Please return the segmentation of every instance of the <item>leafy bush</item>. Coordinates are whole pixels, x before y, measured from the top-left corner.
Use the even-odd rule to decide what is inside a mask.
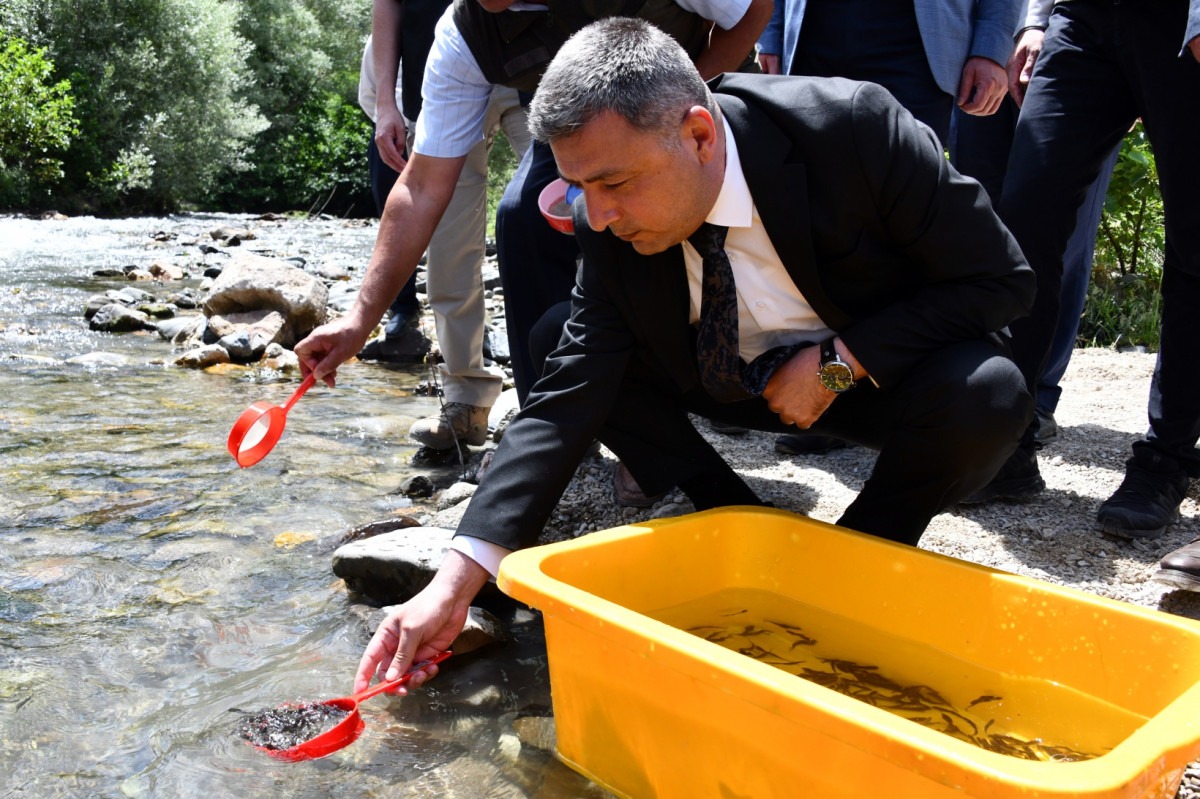
[[[254,168],[245,172],[228,171],[221,184],[206,200],[207,204],[224,209],[255,210],[348,211],[359,199],[363,215],[372,214],[365,151],[370,138],[370,121],[357,106],[357,83],[362,50],[370,23],[370,2],[366,0],[332,3],[321,0],[242,0],[245,10],[238,26],[239,33],[253,46],[247,65],[254,79],[244,89],[245,98],[256,105],[270,124],[252,138],[246,158]]]
[[[1161,320],[1160,289],[1164,246],[1163,207],[1154,155],[1140,121],[1124,139],[1105,201],[1087,300],[1077,339],[1078,346],[1117,346],[1140,345],[1157,350]]]
[[[61,154],[78,131],[70,82],[66,80],[49,83],[54,65],[45,58],[45,49],[30,50],[25,41],[15,37],[2,37],[0,51],[0,208],[24,207],[48,199],[50,190],[63,176]]]
[[[170,210],[208,190],[224,170],[245,168],[246,140],[266,124],[254,107],[239,96],[249,76],[245,66],[249,46],[235,31],[240,5],[226,0],[15,0],[25,15],[21,23],[30,36],[48,48],[59,75],[69,77],[80,123],[79,133],[63,157],[64,180],[57,200],[76,208],[110,211],[139,210]]]
[[[503,130],[499,130],[496,135],[488,159],[488,179],[487,194],[488,214],[487,235],[494,239],[495,215],[499,202],[509,181],[519,165],[519,161]]]

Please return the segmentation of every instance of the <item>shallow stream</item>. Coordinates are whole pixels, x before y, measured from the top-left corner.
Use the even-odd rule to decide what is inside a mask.
[[[330,566],[331,553],[347,530],[381,518],[409,501],[391,492],[411,473],[410,421],[431,412],[437,400],[411,396],[420,375],[363,363],[344,366],[336,389],[317,386],[292,410],[280,445],[258,465],[241,471],[225,449],[225,437],[238,414],[255,400],[283,403],[297,384],[295,378],[254,369],[212,373],[175,368],[170,344],[153,332],[117,335],[91,332],[82,314],[87,296],[130,284],[93,272],[163,259],[188,262],[194,287],[205,265],[224,262],[228,255],[199,251],[217,225],[251,226],[259,234],[242,248],[345,267],[361,276],[376,229],[327,220],[262,223],[251,218],[200,215],[165,218],[35,220],[0,218],[0,720],[0,795],[33,797],[538,796],[598,795],[596,788],[541,749],[513,743],[513,717],[549,707],[549,693],[535,635],[495,656],[471,656],[407,699],[374,698],[363,705],[366,732],[354,746],[321,761],[287,765],[263,756],[234,735],[239,715],[290,700],[347,696],[368,630]],[[179,286],[137,286],[166,294]]]

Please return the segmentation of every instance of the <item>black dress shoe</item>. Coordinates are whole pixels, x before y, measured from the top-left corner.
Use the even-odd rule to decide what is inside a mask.
[[[1160,562],[1160,568],[1153,576],[1154,580],[1182,590],[1200,592],[1200,538],[1168,554]]]
[[[778,437],[775,442],[775,451],[780,454],[791,455],[813,454],[820,455],[838,449],[844,448],[848,445],[845,440],[831,436],[816,434],[786,434]]]
[[[1038,467],[1036,448],[1029,446],[1018,446],[1017,448],[989,483],[971,495],[961,500],[960,504],[981,504],[999,499],[1006,500],[1026,500],[1042,492],[1046,486]]]
[[[1053,413],[1039,408],[1036,412],[1036,416],[1038,423],[1035,439],[1039,444],[1045,444],[1057,439],[1059,428]]]
[[[1178,515],[1180,505],[1189,488],[1189,477],[1175,460],[1144,447],[1127,461],[1125,478],[1115,493],[1103,503],[1097,513],[1097,525],[1102,532],[1125,538],[1145,538],[1159,536]]]
[[[655,495],[646,495],[623,462],[619,462],[613,476],[613,485],[615,502],[623,507],[642,508],[649,508],[664,496],[666,492]]]

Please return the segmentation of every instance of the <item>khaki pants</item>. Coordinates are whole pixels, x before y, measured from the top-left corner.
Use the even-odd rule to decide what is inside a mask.
[[[530,145],[525,109],[520,105],[516,90],[497,86],[492,93],[484,122],[485,138],[474,146],[469,153],[451,200],[434,233],[427,252],[427,297],[433,312],[438,340],[443,360],[439,367],[446,401],[488,407],[494,404],[502,390],[503,373],[499,368],[483,366],[482,346],[485,324],[484,292],[481,272],[485,251],[487,200],[487,160],[496,132],[502,128],[519,160]],[[406,119],[411,148],[415,125]]]

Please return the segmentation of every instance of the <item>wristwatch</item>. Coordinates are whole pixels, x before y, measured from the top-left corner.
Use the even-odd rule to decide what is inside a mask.
[[[836,393],[843,393],[856,386],[851,366],[841,359],[834,346],[834,337],[831,337],[820,344],[820,365],[818,374],[821,382],[825,388]]]

